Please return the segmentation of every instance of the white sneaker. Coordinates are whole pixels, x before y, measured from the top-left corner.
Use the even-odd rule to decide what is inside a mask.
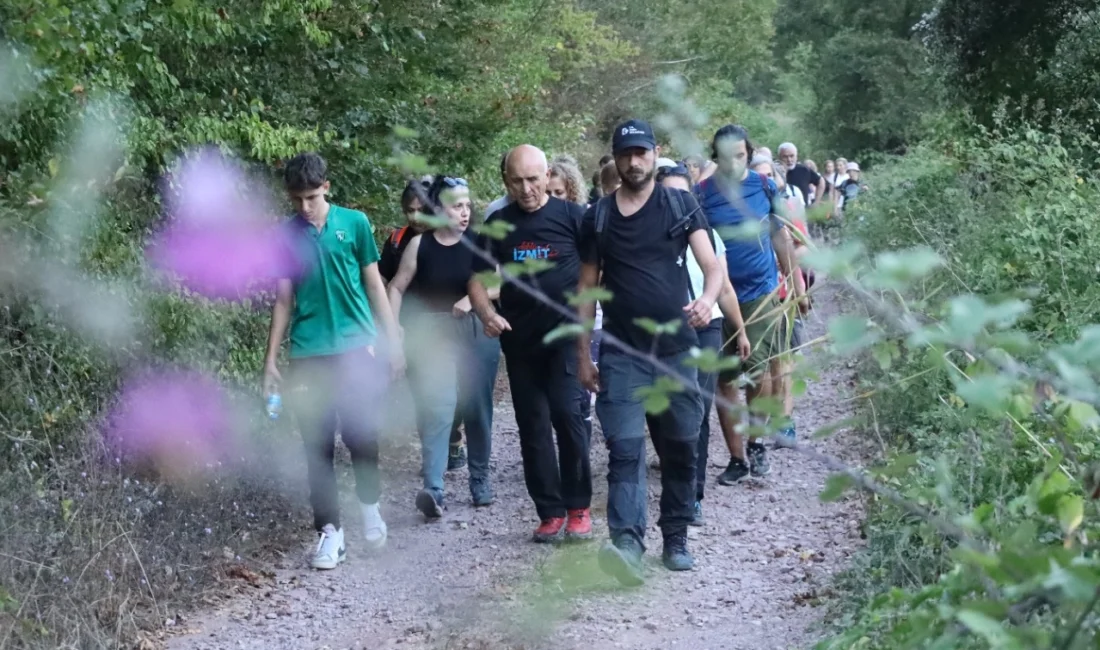
[[[344,541],[344,534],[342,529],[338,530],[331,524],[326,524],[319,534],[319,542],[311,564],[313,568],[321,570],[335,569],[338,564],[346,559],[346,551]]]
[[[378,503],[371,504],[360,503],[363,515],[364,523],[364,532],[368,548],[375,550],[381,549],[385,545],[387,538],[387,527],[380,513],[380,507]]]

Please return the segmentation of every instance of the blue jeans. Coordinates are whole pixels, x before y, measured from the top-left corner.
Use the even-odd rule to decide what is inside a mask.
[[[463,353],[462,338],[464,320],[457,320],[449,313],[411,313],[405,321],[407,376],[416,407],[416,421],[421,444],[423,487],[434,492],[441,503],[444,495],[444,474],[447,467],[451,429],[458,400],[458,366]]]
[[[458,399],[453,421],[450,439],[452,446],[461,441],[460,426],[464,425],[468,448],[469,479],[488,479],[491,450],[491,437],[494,405],[493,400],[501,353],[499,338],[488,337],[484,332],[484,325],[473,313],[459,320],[459,341],[461,345],[458,372]]]
[[[609,448],[608,495],[607,517],[612,541],[628,534],[641,544],[645,535],[647,502],[645,430],[647,419],[643,403],[636,394],[639,389],[653,385],[661,373],[645,359],[638,359],[606,346],[600,351],[600,391],[597,397],[596,410]],[[650,433],[661,463],[660,527],[664,536],[683,533],[694,516],[697,447],[703,402],[696,390],[685,390],[668,394],[670,405],[664,412],[650,418]],[[691,382],[697,381],[697,369],[683,365],[690,353],[685,351],[659,360],[676,369]]]

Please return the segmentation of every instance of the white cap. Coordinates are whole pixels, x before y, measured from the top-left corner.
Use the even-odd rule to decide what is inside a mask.
[[[847,165],[846,170],[849,171],[860,171],[860,168],[858,164],[854,162],[849,162]]]
[[[677,166],[677,162],[669,158],[665,157],[659,157],[656,162],[656,168],[659,169],[663,167],[673,167]]]

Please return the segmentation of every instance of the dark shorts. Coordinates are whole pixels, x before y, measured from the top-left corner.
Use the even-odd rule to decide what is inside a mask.
[[[783,335],[785,331],[785,314],[778,309],[780,304],[772,293],[755,300],[739,303],[747,334],[752,350],[749,358],[738,368],[722,371],[719,376],[720,383],[727,383],[737,380],[743,373],[753,380],[768,369],[770,361],[777,358],[786,348]],[[723,327],[723,356],[734,356],[738,354],[736,342],[737,332],[732,322],[726,321]]]

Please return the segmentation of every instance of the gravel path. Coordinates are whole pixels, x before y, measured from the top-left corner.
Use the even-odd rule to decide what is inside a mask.
[[[364,553],[358,513],[349,500],[346,505],[349,561],[333,572],[319,573],[305,568],[309,545],[295,550],[255,587],[188,622],[188,633],[169,639],[170,650],[404,648],[416,649],[669,648],[744,650],[806,648],[819,638],[820,602],[829,597],[832,575],[843,568],[860,543],[858,498],[824,505],[817,499],[828,472],[789,449],[771,453],[772,474],[764,480],[748,480],[735,487],[720,487],[712,481],[729,457],[719,436],[711,437],[712,478],[705,503],[707,526],[691,531],[696,570],[676,575],[659,567],[660,537],[656,529],[659,476],[650,471],[649,580],[643,588],[624,591],[596,568],[596,551],[605,536],[606,454],[597,431],[593,453],[596,494],[593,511],[598,541],[589,544],[551,548],[529,542],[537,518],[524,487],[511,401],[502,394],[496,405],[493,467],[498,503],[476,511],[469,504],[465,470],[448,474],[448,510],[442,522],[425,525],[411,504],[418,485],[418,452],[406,440],[383,453],[388,472],[383,507],[390,533],[388,546],[378,555]],[[841,366],[825,367],[796,405],[796,419],[802,436],[847,416],[850,371]],[[811,339],[821,335],[839,303],[832,287],[823,285],[807,329]],[[842,431],[828,439],[808,444],[858,465],[857,443]],[[807,364],[823,363],[811,355]]]

